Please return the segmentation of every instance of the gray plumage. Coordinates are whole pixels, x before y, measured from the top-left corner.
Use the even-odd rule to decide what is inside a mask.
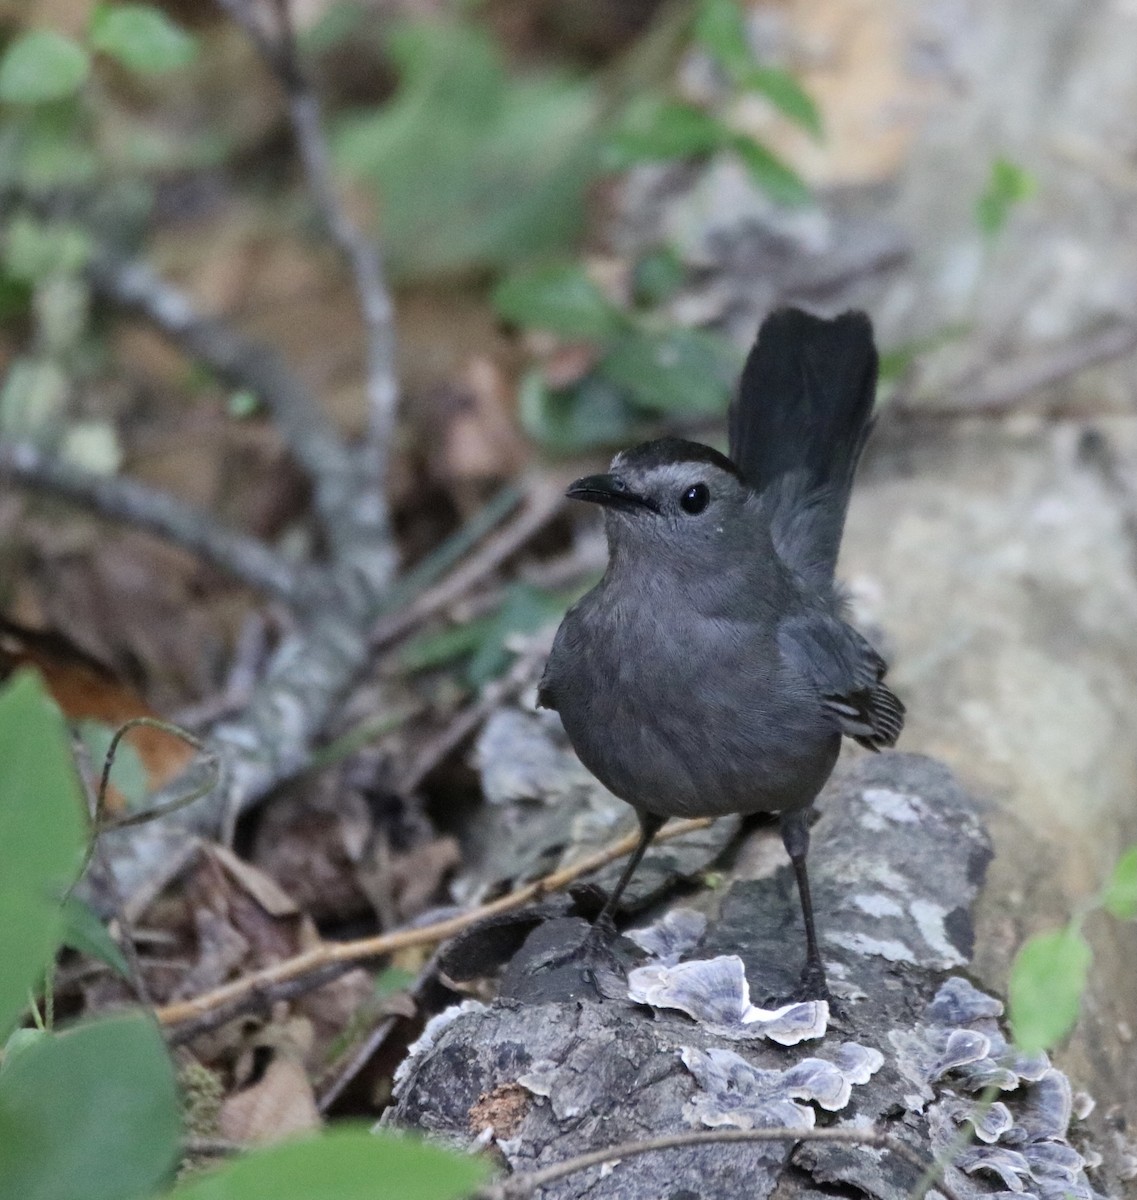
[[[769,316],[748,359],[730,416],[730,458],[699,444],[670,438],[618,453],[608,473],[576,481],[568,495],[602,503],[610,553],[602,581],[568,611],[559,629],[540,689],[540,703],[557,710],[580,759],[609,789],[637,809],[647,841],[666,817],[761,812],[799,814],[811,804],[836,763],[842,734],[874,749],[894,744],[902,726],[904,707],[884,684],[885,662],[846,620],[833,574],[854,472],[871,423],[877,364],[869,320],[853,312],[828,321],[789,308]],[[805,824],[782,825],[799,874],[813,957],[812,924],[804,878]]]

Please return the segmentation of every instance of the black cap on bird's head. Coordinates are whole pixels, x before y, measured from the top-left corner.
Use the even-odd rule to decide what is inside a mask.
[[[727,492],[738,496],[745,488],[735,464],[722,453],[706,445],[676,438],[664,438],[639,445],[615,455],[608,473],[589,476],[576,480],[567,490],[567,497],[597,503],[614,512],[633,516],[651,514],[657,516],[697,516],[708,510],[715,500]]]

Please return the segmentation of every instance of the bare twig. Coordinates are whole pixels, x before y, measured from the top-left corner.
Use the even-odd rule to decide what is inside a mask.
[[[495,914],[514,910],[542,896],[563,889],[578,878],[596,871],[634,850],[640,838],[636,832],[585,858],[467,912],[439,922],[347,942],[324,943],[311,950],[268,967],[192,999],[169,1004],[156,1010],[158,1021],[165,1026],[179,1026],[210,1014],[223,1006],[256,1004],[267,988],[301,979],[311,987],[310,976],[336,966],[346,968],[405,949],[438,943]],[[709,827],[711,819],[682,820],[664,828],[655,838],[658,843]]]
[[[105,805],[106,772],[99,787],[94,786],[94,773],[85,745],[77,739],[75,757],[79,779],[85,793],[92,822],[92,827],[85,860],[80,875],[92,864],[100,877],[100,885],[119,930],[118,942],[126,962],[128,982],[134,995],[143,1006],[153,1006],[153,999],[145,979],[141,962],[134,940],[134,932],[128,917],[123,898],[99,840],[99,817]]]
[[[0,478],[9,478],[32,490],[63,498],[107,519],[122,522],[154,534],[199,556],[235,579],[277,597],[294,607],[312,602],[318,584],[309,566],[288,562],[255,537],[222,526],[209,515],[178,501],[168,493],[120,476],[102,476],[83,470],[28,443],[0,443]]]
[[[561,489],[545,482],[534,485],[529,491],[523,508],[511,521],[447,578],[403,608],[381,619],[372,633],[372,646],[382,646],[404,635],[418,624],[464,596],[479,582],[519,550],[561,511],[564,499]]]
[[[1117,322],[1090,334],[1079,336],[1046,351],[1028,354],[990,367],[975,381],[945,388],[951,398],[925,402],[898,401],[894,406],[917,415],[942,416],[999,416],[1011,411],[1020,401],[1045,388],[1058,384],[1082,371],[1129,355],[1137,351],[1137,323]]]
[[[349,962],[327,964],[309,975],[267,983],[256,987],[246,993],[171,1029],[166,1035],[167,1044],[174,1047],[188,1044],[196,1038],[212,1032],[238,1017],[255,1014],[269,1015],[275,1006],[327,985],[354,969],[356,964]]]
[[[206,794],[219,782],[220,764],[218,755],[192,734],[172,723],[149,717],[131,718],[117,729],[107,750],[98,789],[95,825],[95,837],[103,832],[135,826],[159,819],[192,803]],[[140,727],[155,729],[181,739],[196,750],[207,773],[205,781],[183,794],[141,810],[109,819],[105,814],[106,799],[110,776],[119,747],[124,736],[133,729]]]
[[[537,669],[547,656],[549,646],[545,644],[521,655],[506,674],[486,685],[475,701],[457,712],[447,725],[421,750],[415,760],[399,779],[397,789],[400,794],[412,793],[436,767],[497,708],[519,693],[534,679]]]
[[[923,1172],[930,1167],[924,1158],[898,1138],[875,1128],[863,1129],[845,1127],[796,1129],[784,1128],[721,1129],[686,1131],[625,1143],[579,1155],[542,1169],[518,1174],[490,1185],[478,1193],[479,1200],[523,1200],[542,1188],[567,1176],[594,1167],[645,1154],[685,1147],[730,1143],[809,1142],[865,1146],[888,1150]],[[928,1178],[921,1196],[934,1184],[950,1200],[959,1200],[958,1192],[942,1181],[937,1183],[934,1174]]]
[[[324,226],[347,262],[354,283],[366,336],[366,389],[369,419],[364,451],[374,478],[382,487],[393,438],[398,398],[398,384],[395,369],[394,311],[378,247],[350,218],[336,189],[318,98],[308,84],[301,65],[288,0],[273,0],[277,18],[276,37],[270,37],[258,22],[248,0],[218,0],[222,8],[246,31],[285,92],[291,124],[310,193]]]

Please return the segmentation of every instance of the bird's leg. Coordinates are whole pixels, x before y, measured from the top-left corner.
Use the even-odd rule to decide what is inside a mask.
[[[630,882],[652,840],[667,819],[637,809],[641,831],[640,841],[629,858],[615,887],[609,895],[600,913],[595,920],[589,938],[590,943],[599,940],[609,940],[616,935],[615,916],[622,894]]]
[[[804,999],[830,999],[825,973],[817,941],[806,862],[810,839],[808,820],[809,809],[781,813],[780,821],[781,836],[795,873],[804,921],[807,947],[807,959],[800,987]]]

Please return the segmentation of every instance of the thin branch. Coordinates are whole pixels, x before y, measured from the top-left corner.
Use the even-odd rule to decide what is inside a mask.
[[[419,595],[413,602],[381,619],[372,633],[372,646],[382,646],[409,632],[413,627],[462,598],[478,583],[519,550],[561,511],[564,500],[562,489],[542,482],[529,491],[523,508],[509,523],[490,539],[465,563],[440,583]]]
[[[548,656],[548,643],[520,655],[507,674],[486,684],[478,698],[472,703],[457,712],[447,725],[425,746],[410,766],[399,778],[396,789],[399,794],[408,794],[414,791],[433,770],[499,707],[521,692],[534,678],[538,668]]]
[[[405,631],[400,624],[404,610],[411,604],[420,605],[422,594],[458,563],[483,538],[508,517],[522,500],[523,494],[511,483],[499,490],[487,503],[398,580],[386,597],[383,607],[384,614],[372,632],[372,641],[376,647]]]
[[[106,753],[98,790],[95,829],[96,836],[104,832],[141,825],[164,817],[200,799],[218,785],[221,773],[219,756],[194,735],[172,723],[149,717],[131,718],[117,729]],[[181,795],[135,812],[108,819],[105,814],[106,797],[111,773],[118,749],[124,736],[133,729],[139,727],[155,729],[181,739],[196,750],[207,773],[206,779],[197,786]]]
[[[943,390],[951,394],[950,398],[924,402],[901,401],[897,406],[916,415],[943,416],[983,415],[996,416],[1009,412],[1021,401],[1042,390],[1060,383],[1086,369],[1125,357],[1137,351],[1137,323],[1117,322],[1097,331],[1071,339],[1047,350],[1028,354],[992,366],[974,382],[955,387],[949,385]]]
[[[556,891],[630,853],[639,843],[637,832],[585,858],[460,915],[439,922],[347,942],[324,943],[304,953],[282,961],[192,999],[169,1004],[155,1010],[162,1026],[178,1026],[202,1017],[223,1006],[246,1003],[274,985],[299,980],[336,965],[349,967],[402,950],[442,942],[487,917],[515,909]],[[709,827],[710,818],[678,821],[662,830],[655,839],[658,843]]]
[[[222,526],[209,515],[179,501],[167,493],[126,477],[97,475],[70,464],[28,443],[0,443],[0,478],[10,479],[29,489],[62,498],[101,517],[147,531],[197,555],[239,581],[277,597],[295,608],[314,602],[316,579],[307,566],[288,562],[255,537]]]
[[[99,838],[99,820],[104,807],[107,780],[105,771],[98,789],[94,786],[92,765],[85,745],[77,739],[75,758],[78,777],[86,795],[92,826],[86,856],[80,876],[92,865],[99,875],[101,888],[119,932],[118,942],[127,966],[127,980],[134,995],[143,1006],[153,1006],[153,998],[146,982],[140,958],[134,940],[134,931],[128,916],[121,892],[118,887]]]
[[[478,1200],[524,1200],[538,1190],[572,1174],[619,1160],[670,1149],[728,1143],[766,1143],[779,1142],[843,1144],[885,1149],[895,1154],[923,1173],[929,1166],[922,1156],[896,1137],[874,1128],[862,1129],[844,1127],[799,1129],[783,1128],[717,1129],[679,1132],[621,1144],[579,1155],[539,1170],[518,1174],[484,1188],[478,1194]],[[958,1193],[942,1181],[935,1185],[949,1200],[960,1200]],[[934,1174],[927,1182],[921,1195],[935,1182]]]
[[[287,367],[277,351],[242,337],[225,321],[198,314],[190,298],[143,263],[118,259],[105,253],[94,258],[87,271],[93,287],[107,300],[144,317],[189,355],[229,383],[249,388],[266,403],[290,452],[313,482],[315,507],[338,563],[362,578],[365,604],[373,604],[389,583],[396,566],[385,501],[371,479],[364,477],[359,465],[321,409],[315,396]]]
[[[366,338],[366,391],[368,406],[368,429],[363,452],[379,486],[383,486],[394,433],[399,391],[395,367],[394,310],[378,246],[352,221],[337,192],[318,98],[309,85],[301,65],[288,0],[273,0],[277,18],[276,38],[271,38],[259,22],[248,0],[219,0],[220,6],[248,34],[285,93],[291,125],[302,162],[307,186],[322,223],[347,263],[356,290]]]

